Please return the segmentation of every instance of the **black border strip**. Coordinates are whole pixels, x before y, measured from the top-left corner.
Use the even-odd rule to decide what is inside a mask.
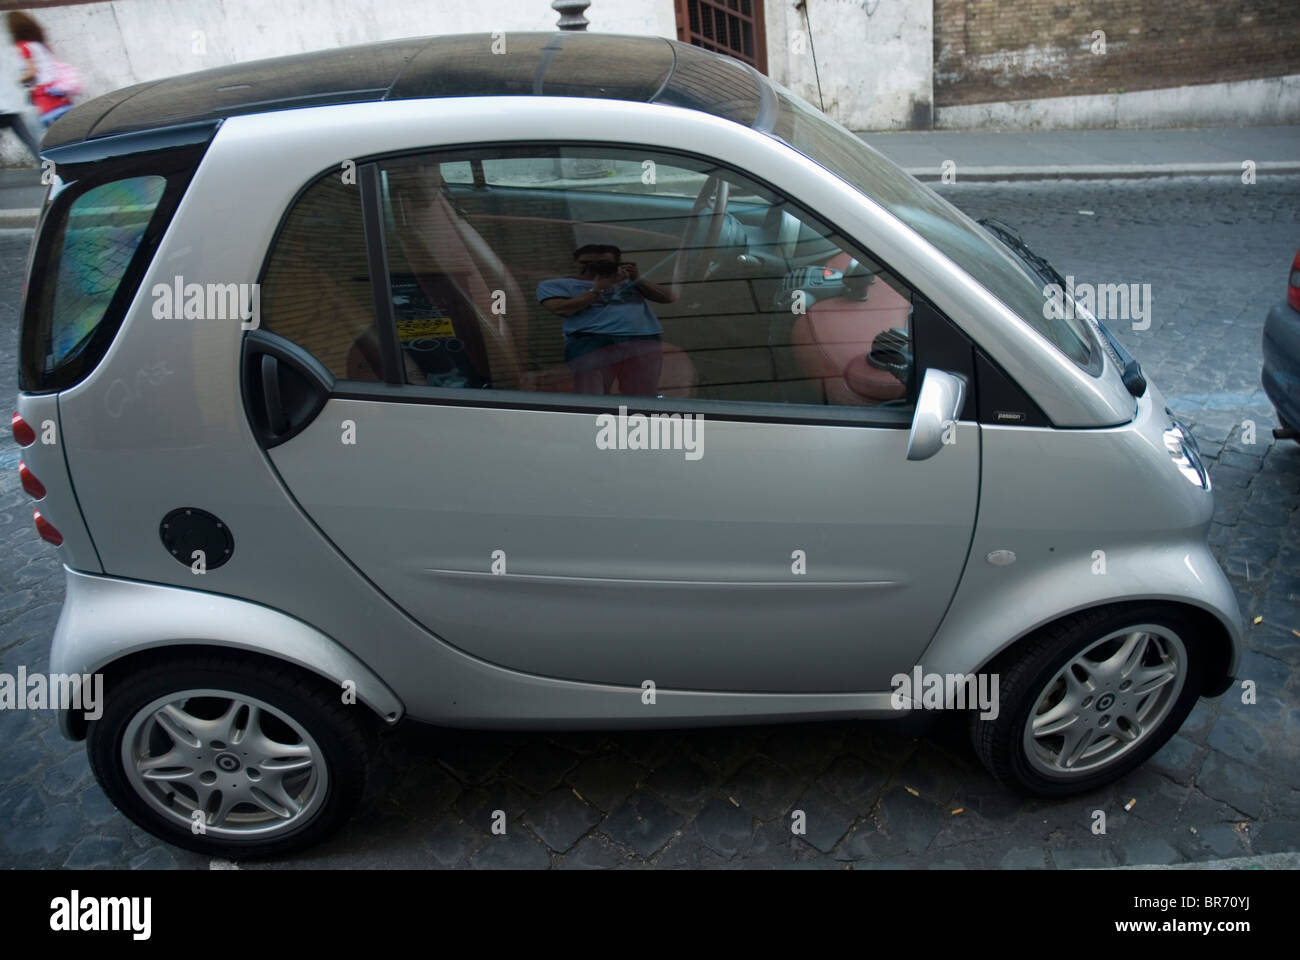
[[[400,384],[404,382],[402,355],[397,338],[395,310],[391,294],[391,283],[385,233],[383,225],[378,163],[371,162],[358,167],[358,174],[363,224],[376,332],[378,336],[383,378],[387,384]],[[378,277],[385,278],[382,286],[374,281]]]
[[[432,387],[410,384],[382,384],[363,381],[336,380],[331,399],[454,407],[582,414],[618,414],[621,406],[630,414],[671,413],[686,415],[700,414],[715,422],[768,423],[799,425],[843,426],[904,430],[910,429],[913,408],[899,408],[899,419],[890,421],[882,417],[880,407],[815,405],[778,402],[735,401],[694,398],[591,395],[513,390]],[[743,404],[746,410],[722,409],[721,405]],[[811,412],[807,414],[793,414],[795,410]],[[557,398],[549,403],[539,398]]]

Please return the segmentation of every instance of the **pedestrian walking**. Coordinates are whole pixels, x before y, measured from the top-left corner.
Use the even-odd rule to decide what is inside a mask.
[[[0,44],[0,129],[9,129],[20,139],[35,159],[39,157],[39,143],[32,126],[30,98],[19,82],[20,71],[15,48],[9,45]]]
[[[15,46],[24,61],[20,81],[29,88],[32,104],[36,110],[44,127],[48,127],[60,116],[73,107],[72,98],[80,94],[82,85],[78,74],[74,69],[56,58],[49,48],[43,30],[33,17],[14,10],[7,14],[7,25]]]

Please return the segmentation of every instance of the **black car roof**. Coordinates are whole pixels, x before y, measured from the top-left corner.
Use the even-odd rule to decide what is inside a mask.
[[[506,32],[403,39],[231,65],[129,86],[81,104],[56,121],[43,139],[43,149],[52,149],[89,140],[246,114],[334,104],[408,99],[521,95],[580,97],[662,103],[698,110],[750,126],[765,127],[774,92],[760,73],[739,61],[669,39],[569,32],[529,33]]]

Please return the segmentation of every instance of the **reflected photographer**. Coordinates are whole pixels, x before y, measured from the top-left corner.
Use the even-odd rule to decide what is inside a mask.
[[[587,244],[574,251],[575,275],[543,281],[538,287],[537,298],[544,308],[564,319],[565,359],[573,374],[576,393],[656,396],[662,369],[662,328],[648,302],[671,303],[677,298],[674,292],[640,276],[636,262],[622,260],[622,251],[615,245]]]

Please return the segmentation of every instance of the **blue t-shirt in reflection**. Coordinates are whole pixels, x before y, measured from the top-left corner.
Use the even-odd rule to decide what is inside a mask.
[[[563,332],[566,337],[576,333],[593,333],[629,336],[662,334],[662,327],[642,295],[633,283],[611,288],[607,304],[598,302],[564,319]],[[537,289],[538,302],[553,298],[570,299],[592,289],[592,281],[570,277],[542,280]]]

